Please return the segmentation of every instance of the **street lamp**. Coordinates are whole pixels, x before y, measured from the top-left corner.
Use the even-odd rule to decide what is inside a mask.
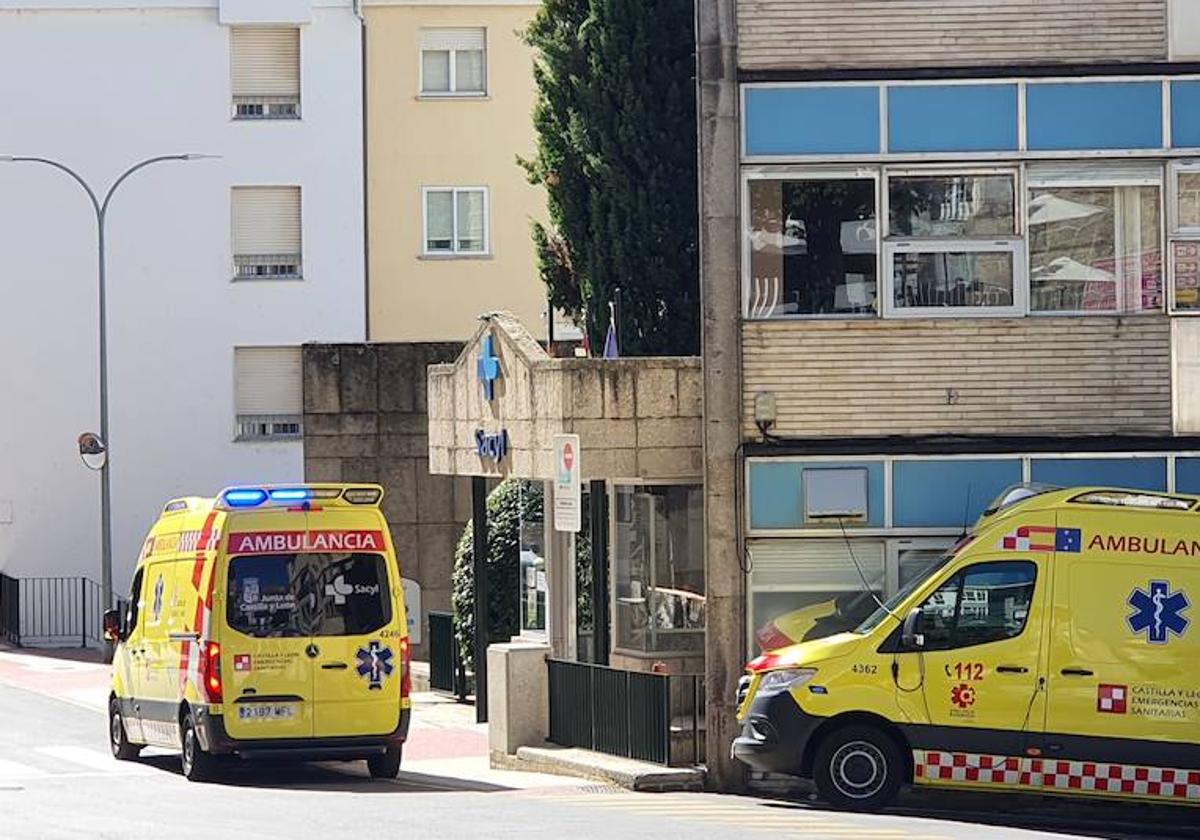
[[[91,202],[97,220],[98,266],[99,366],[100,404],[100,445],[104,456],[99,469],[101,480],[102,576],[101,586],[104,610],[112,605],[112,570],[111,515],[109,462],[107,367],[106,269],[105,228],[108,209],[114,194],[124,181],[136,172],[153,164],[171,161],[190,161],[220,157],[215,155],[189,153],[156,156],[138,162],[128,168],[115,180],[101,199],[88,182],[74,170],[59,161],[43,157],[29,156],[0,155],[0,162],[41,164],[53,167],[69,175],[83,188]]]

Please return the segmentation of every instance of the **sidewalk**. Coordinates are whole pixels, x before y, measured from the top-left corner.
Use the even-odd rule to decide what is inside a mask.
[[[457,703],[451,698],[429,692],[417,692],[412,695],[413,712],[409,738],[405,746],[402,772],[423,776],[455,779],[490,787],[514,789],[549,788],[574,788],[584,784],[580,779],[542,773],[490,768],[487,725],[475,723],[475,707]],[[76,649],[22,649],[0,646],[0,683],[68,702],[98,713],[106,713],[112,666],[101,663],[99,652]]]

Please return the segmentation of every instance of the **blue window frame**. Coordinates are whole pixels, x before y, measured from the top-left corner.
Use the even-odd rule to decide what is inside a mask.
[[[1019,148],[1018,89],[1017,84],[992,84],[988,85],[925,85],[888,87],[888,152],[991,151],[1015,151]]]
[[[1031,477],[1033,481],[1068,487],[1077,486],[1107,486],[1165,492],[1167,488],[1167,470],[1165,458],[1081,458],[1077,459],[1034,459],[1031,464]]]
[[[815,526],[805,523],[804,471],[812,471],[861,468],[867,470],[867,493],[868,509],[866,522],[845,523],[847,528],[882,528],[885,521],[884,467],[881,461],[807,462],[762,460],[749,462],[749,490],[750,528],[757,530],[778,530],[810,528]],[[835,520],[818,528],[838,527]]]
[[[1173,81],[1171,85],[1171,143],[1174,148],[1191,148],[1200,147],[1200,81]]]
[[[976,521],[988,504],[1006,488],[1022,481],[1022,464],[1020,459],[995,460],[989,459],[957,459],[898,461],[893,464],[893,526],[898,527],[968,527]]]
[[[876,86],[841,86],[748,88],[745,92],[745,154],[752,155],[876,154],[880,152],[880,88]]]
[[[1162,147],[1162,89],[1159,81],[1138,82],[1031,83],[1026,88],[1027,145],[1030,150],[1070,150],[1153,149]]]

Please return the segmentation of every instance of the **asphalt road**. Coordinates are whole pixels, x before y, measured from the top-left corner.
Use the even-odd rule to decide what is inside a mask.
[[[719,840],[777,836],[850,840],[911,840],[1058,837],[1132,838],[1200,837],[1200,811],[1129,806],[1067,811],[1027,797],[991,797],[984,812],[948,804],[948,798],[910,797],[906,809],[875,816],[836,813],[811,804],[709,794],[634,794],[594,784],[522,774],[440,775],[406,772],[395,782],[370,781],[362,764],[234,764],[220,783],[190,784],[179,776],[177,756],[153,752],[137,762],[117,762],[108,755],[102,711],[0,683],[0,838],[7,840],[78,838],[256,839],[261,838],[518,838],[522,840],[600,838]]]

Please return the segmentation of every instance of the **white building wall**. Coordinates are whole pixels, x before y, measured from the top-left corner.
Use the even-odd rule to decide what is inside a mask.
[[[139,9],[102,8],[131,4],[99,1],[89,10],[67,0],[17,3],[0,0],[0,154],[29,154],[61,159],[104,188],[128,165],[150,155],[183,152],[219,154],[219,160],[159,164],[133,176],[115,197],[109,217],[109,351],[115,588],[126,589],[146,529],[169,496],[212,493],[229,483],[302,479],[301,443],[234,443],[233,348],[240,345],[295,345],[307,341],[364,340],[360,27],[348,1],[315,5],[301,32],[302,121],[238,122],[230,120],[229,29],[219,24],[217,2],[162,0]],[[0,570],[20,576],[71,574],[99,578],[99,479],[79,462],[75,440],[80,431],[99,429],[95,228],[86,196],[68,177],[43,165],[0,163],[0,511],[11,505],[11,523],[0,517]],[[303,191],[303,282],[232,282],[230,188],[239,185],[300,184]]]

